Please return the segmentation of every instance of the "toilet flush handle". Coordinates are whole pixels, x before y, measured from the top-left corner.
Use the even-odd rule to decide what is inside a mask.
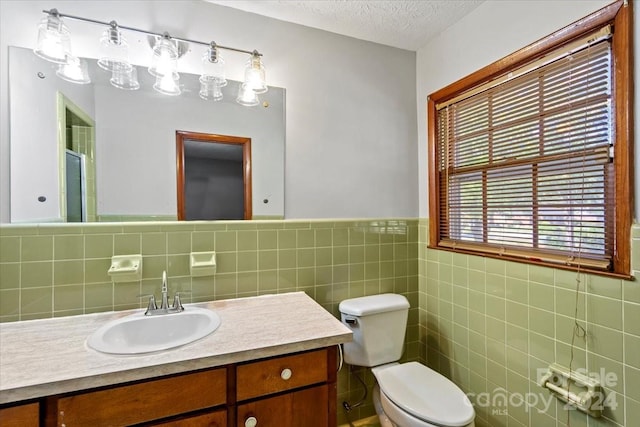
[[[357,320],[358,319],[354,318],[345,317],[345,322],[350,325],[354,326],[357,325]]]

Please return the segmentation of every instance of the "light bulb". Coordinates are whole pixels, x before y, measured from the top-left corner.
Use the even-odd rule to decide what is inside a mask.
[[[167,34],[163,38],[159,39],[153,49],[152,65],[148,69],[149,73],[157,77],[167,75],[172,75],[173,80],[177,78],[177,67],[178,51],[177,47]]]
[[[260,56],[254,53],[247,63],[247,66],[245,70],[245,75],[244,84],[255,92],[258,93],[263,93],[267,92],[268,88],[266,84],[265,68]]]
[[[236,99],[236,102],[244,106],[255,106],[259,104],[259,99],[256,92],[252,88],[245,84],[240,84],[238,95]]]
[[[56,10],[52,9],[50,14],[41,21],[38,27],[38,35],[37,44],[34,53],[38,56],[48,61],[61,64],[67,63],[67,56],[71,56],[71,47],[70,34],[66,26],[58,15]]]
[[[167,74],[165,75],[156,77],[156,82],[153,86],[154,89],[160,93],[167,95],[174,96],[180,95],[181,91],[178,83],[179,81],[178,79],[174,79],[172,74]]]
[[[75,57],[67,57],[68,61],[64,64],[60,64],[56,73],[57,76],[69,82],[79,84],[87,84],[91,82],[88,72],[86,60]]]

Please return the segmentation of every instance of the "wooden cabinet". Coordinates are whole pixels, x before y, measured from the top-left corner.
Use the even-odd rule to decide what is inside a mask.
[[[46,427],[123,426],[138,425],[162,427],[231,427],[238,426],[253,427],[336,427],[336,347],[320,349],[153,379],[105,387],[97,389],[46,397],[35,403],[0,407],[0,427],[21,427],[42,426]],[[39,404],[44,405],[43,411],[39,410]]]
[[[0,427],[39,427],[39,402],[33,402],[35,403],[22,404],[14,406],[5,407],[0,409]]]
[[[235,426],[240,427],[323,427],[336,425],[336,358],[335,347],[320,350],[237,365],[236,378],[237,416]]]
[[[336,421],[329,423],[328,400],[328,385],[322,385],[254,401],[250,403],[240,404],[237,410],[237,427],[317,427],[325,427],[331,425],[335,425]]]
[[[327,353],[325,349],[316,351],[281,357],[239,365],[236,376],[237,400],[240,401],[315,384],[326,382],[328,377],[327,368]]]
[[[226,369],[220,368],[199,372],[179,375],[161,379],[146,381],[131,385],[123,385],[100,390],[59,397],[49,398],[47,404],[49,421],[55,419],[55,423],[50,421],[46,424],[61,427],[109,425],[114,426],[123,426],[141,423],[226,404]]]

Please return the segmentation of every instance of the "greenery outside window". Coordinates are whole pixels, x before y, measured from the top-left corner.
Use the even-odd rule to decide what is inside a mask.
[[[631,5],[619,1],[429,96],[430,247],[551,265],[628,276],[630,271],[629,248],[632,198],[632,89],[630,64],[631,40]]]

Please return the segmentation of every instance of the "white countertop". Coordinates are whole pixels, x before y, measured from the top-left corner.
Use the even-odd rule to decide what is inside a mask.
[[[141,355],[118,356],[100,353],[86,346],[86,338],[104,323],[140,311],[133,310],[6,323],[0,324],[0,404],[155,377],[329,346],[351,341],[352,332],[332,315],[303,292],[288,293],[184,305],[187,310],[190,305],[212,309],[221,317],[221,325],[215,332],[197,341],[171,350]]]

